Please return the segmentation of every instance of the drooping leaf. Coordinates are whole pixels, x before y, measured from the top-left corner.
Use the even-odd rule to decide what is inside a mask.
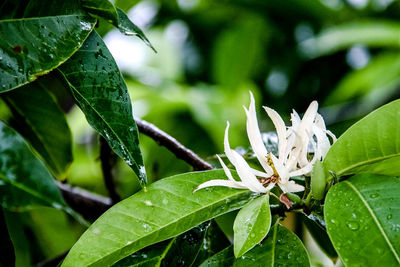
[[[196,172],[179,175],[163,179],[148,186],[147,190],[137,193],[131,197],[122,201],[111,208],[96,221],[81,237],[68,254],[62,266],[109,265],[144,247],[178,235],[207,220],[239,208],[256,196],[247,190],[238,190],[222,187],[207,188],[193,193],[194,189],[200,184],[211,179],[225,179],[224,171],[218,170],[216,171]]]
[[[65,207],[66,205],[52,177],[43,164],[30,150],[27,144],[19,134],[2,122],[0,122],[0,200],[3,207],[9,209],[18,209],[22,210],[42,205],[60,208]]]
[[[399,193],[400,189],[400,182],[399,178],[372,174],[360,174],[354,176],[347,180],[337,184],[329,190],[326,199],[324,211],[328,233],[336,250],[344,264],[348,266],[358,265],[371,266],[398,266],[400,262],[400,197]]]
[[[234,253],[237,258],[241,256],[263,240],[268,233],[271,225],[271,212],[269,206],[269,196],[270,195],[266,194],[255,199],[245,205],[239,212],[235,220],[233,228],[234,230]]]
[[[369,62],[367,66],[361,69],[350,72],[343,78],[332,92],[328,96],[326,100],[326,104],[330,105],[353,100],[355,98],[367,96],[373,94],[374,101],[376,101],[377,95],[383,95],[388,96],[392,90],[396,90],[397,86],[400,82],[399,78],[400,74],[400,54],[397,52],[389,52],[385,53],[381,53],[376,56]]]
[[[313,213],[309,215],[301,214],[301,218],[314,239],[323,251],[329,256],[333,258],[337,258],[337,254],[328,235],[326,230],[326,226],[325,222],[321,217]]]
[[[356,44],[364,44],[371,47],[399,47],[398,36],[400,32],[400,24],[396,22],[384,21],[360,21],[348,23],[326,29],[315,37],[303,41],[300,45],[300,50],[306,55],[311,58],[327,55],[349,47]]]
[[[119,24],[118,21],[118,15],[116,9],[112,3],[110,1],[106,0],[81,0],[80,2],[81,4],[88,12],[103,18],[107,20],[116,26]]]
[[[323,162],[326,171],[331,171],[335,172],[337,176],[347,175],[366,172],[371,173],[396,176],[400,175],[400,136],[399,132],[400,124],[400,100],[396,100],[372,112],[349,128],[332,146],[328,152]]]
[[[71,56],[81,45],[92,30],[95,20],[86,14],[68,14],[40,17],[34,17],[2,20],[0,23],[0,77],[1,82],[0,92],[8,91],[33,81],[39,76],[47,73],[61,64]]]
[[[192,229],[187,232],[168,241],[158,243],[138,251],[113,265],[114,267],[133,266],[187,266],[197,266],[206,259],[217,252],[218,252],[230,244],[229,241],[224,238],[223,234],[218,228],[215,223],[208,221]]]
[[[228,266],[232,266],[235,260],[235,257],[233,251],[233,246],[230,246],[215,254],[211,257],[206,260],[200,265],[198,266],[203,267],[215,267]]]
[[[314,165],[311,176],[311,192],[313,197],[318,200],[322,200],[324,198],[325,194],[326,180],[324,167],[321,161],[317,160]]]
[[[72,161],[71,136],[71,132],[66,121],[65,115],[58,106],[53,97],[47,90],[51,78],[47,75],[39,80],[7,93],[1,95],[12,110],[14,117],[11,122],[14,127],[35,149],[57,177],[61,179],[65,177],[68,168]]]
[[[156,49],[153,46],[140,28],[138,27],[132,22],[124,11],[118,8],[117,9],[118,17],[119,19],[118,28],[120,32],[126,35],[135,35],[139,38],[155,52],[157,53]]]
[[[115,153],[123,159],[134,171],[139,178],[142,185],[146,184],[146,175],[139,146],[138,134],[137,127],[132,114],[132,107],[127,89],[123,79],[113,58],[101,38],[96,32],[92,32],[79,51],[78,51],[66,62],[59,68],[69,85],[76,102],[82,110],[91,126],[103,136]]]

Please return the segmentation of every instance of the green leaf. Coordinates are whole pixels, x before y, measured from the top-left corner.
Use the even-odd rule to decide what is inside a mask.
[[[293,233],[278,223],[276,223],[271,229],[267,239],[260,245],[255,246],[255,247],[240,258],[238,258],[234,267],[247,266],[310,266],[310,264],[307,252],[301,240]]]
[[[198,266],[203,261],[212,255],[221,250],[230,244],[229,241],[224,238],[223,234],[213,222],[208,221],[173,239],[152,245],[141,250],[120,261],[113,266],[117,267],[130,266],[139,266],[143,265],[152,266]]]
[[[399,210],[400,204],[400,178],[370,174],[360,174],[354,176],[347,180],[337,184],[329,190],[326,199],[324,213],[326,220],[328,233],[336,250],[343,262],[347,266],[398,266],[400,263],[400,214]]]
[[[400,24],[396,22],[375,20],[377,21],[358,21],[344,24],[326,29],[315,37],[304,41],[300,45],[300,50],[308,57],[313,58],[334,53],[338,51],[349,47],[356,44],[364,44],[371,47],[393,47],[398,48],[399,46],[398,36],[400,32]]]
[[[325,194],[326,181],[325,174],[325,170],[323,165],[321,161],[317,160],[314,165],[313,168],[311,176],[311,192],[313,197],[318,200],[322,200],[324,198]]]
[[[53,179],[41,161],[32,153],[27,144],[19,134],[2,122],[0,122],[0,197],[1,205],[5,208],[23,210],[44,205],[59,208],[65,207],[66,205]]]
[[[69,85],[76,102],[84,113],[90,125],[104,137],[110,146],[118,156],[122,158],[133,170],[139,178],[142,185],[146,184],[146,175],[139,146],[138,133],[136,124],[133,117],[130,99],[125,83],[113,58],[101,38],[96,32],[92,33],[80,49],[66,62],[59,68]]]
[[[371,173],[396,176],[400,175],[400,136],[399,132],[400,124],[400,100],[396,100],[374,111],[350,127],[332,146],[328,152],[323,162],[326,170],[335,172],[337,176],[340,176],[366,172]]]
[[[211,257],[206,260],[200,265],[198,266],[203,267],[214,267],[229,266],[233,266],[234,260],[235,262],[235,257],[233,251],[233,246],[230,246],[215,254]]]
[[[27,140],[39,154],[57,177],[61,179],[65,178],[66,172],[72,161],[72,150],[71,145],[72,141],[71,133],[64,114],[55,101],[54,97],[45,89],[50,87],[51,78],[47,75],[39,80],[7,93],[1,95],[12,110],[14,117],[11,122],[13,127]]]
[[[118,30],[119,28],[120,32],[126,35],[135,35],[139,38],[147,45],[156,53],[158,53],[157,52],[143,32],[143,31],[132,22],[124,11],[118,8],[117,7],[117,11],[119,19]]]
[[[266,194],[255,199],[245,205],[239,212],[234,222],[234,253],[237,258],[241,256],[263,240],[268,233],[271,225],[271,212],[269,206],[269,196],[270,195]]]
[[[212,171],[188,173],[163,179],[148,186],[146,191],[142,191],[120,202],[111,208],[96,221],[81,237],[68,254],[62,266],[85,266],[89,265],[98,266],[110,265],[138,250],[147,246],[178,235],[205,221],[231,211],[238,209],[256,196],[247,190],[239,190],[223,187],[214,187],[192,192],[199,184],[212,179],[226,179],[225,173],[221,170]]]
[[[106,0],[81,0],[80,2],[82,6],[83,7],[90,13],[96,15],[105,19],[110,22],[116,26],[119,24],[118,21],[118,15],[116,9],[112,3],[110,1]]]
[[[69,14],[67,15],[61,15],[45,17],[40,17],[4,20],[0,21],[0,92],[8,91],[33,81],[39,76],[47,73],[61,64],[71,56],[81,45],[92,30],[95,21],[87,15],[81,15]]]
[[[387,52],[385,53],[381,53],[376,56],[369,62],[367,66],[361,69],[350,72],[343,78],[332,92],[328,96],[326,100],[326,104],[329,105],[340,103],[353,100],[355,98],[371,95],[372,100],[376,103],[377,95],[381,96],[382,95],[388,97],[391,91],[396,90],[397,86],[400,82],[399,75],[400,77],[400,56],[399,52]]]
[[[309,214],[310,215],[301,214],[300,218],[301,217],[305,225],[311,234],[314,239],[320,247],[328,256],[332,258],[336,258],[337,254],[327,233],[325,221],[318,215],[313,213]]]

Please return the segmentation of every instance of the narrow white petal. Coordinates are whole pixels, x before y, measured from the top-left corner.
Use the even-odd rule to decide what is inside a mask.
[[[244,185],[250,189],[251,191],[264,193],[267,192],[262,184],[261,184],[253,173],[252,169],[250,167],[240,154],[233,150],[232,149],[232,154],[235,158],[236,164],[237,162],[236,170],[238,174]]]
[[[230,126],[229,122],[227,122],[227,126],[225,131],[224,142],[224,150],[225,154],[231,163],[236,167],[235,159],[232,155],[232,153],[230,147],[228,135],[229,133],[229,126]]]
[[[332,131],[326,130],[326,132],[332,139],[333,143],[337,141],[337,140],[336,136],[331,132]]]
[[[230,181],[235,181],[235,179],[233,178],[231,173],[227,166],[225,164],[219,156],[217,154],[217,157],[226,175]]]
[[[244,183],[229,181],[231,180],[222,180],[216,179],[218,180],[211,180],[201,184],[193,191],[195,192],[201,189],[208,187],[219,186],[223,186],[232,188],[243,189],[247,189],[247,187],[242,184]]]
[[[297,184],[293,181],[289,181],[285,184],[278,184],[284,193],[288,193],[288,192],[292,193],[304,191],[304,186]]]
[[[271,108],[265,107],[264,108],[271,119],[276,129],[276,130],[278,137],[278,142],[279,160],[283,161],[285,159],[285,155],[287,143],[286,136],[286,127],[284,122],[277,112]]]
[[[255,106],[255,101],[253,96],[250,91],[250,97],[251,99],[249,109],[245,110],[247,117],[247,121],[246,125],[248,137],[252,148],[258,159],[260,163],[266,172],[272,172],[272,168],[268,165],[266,157],[268,153],[262,140],[261,134],[258,125]]]
[[[277,159],[271,152],[270,155],[273,162],[275,168],[278,173],[279,176],[281,181],[284,183],[289,180],[290,175],[289,177],[289,172],[286,168],[282,163],[282,162]]]
[[[317,148],[323,158],[326,154],[330,147],[330,144],[329,139],[324,131],[319,127],[315,125],[313,125],[312,129],[317,139]]]
[[[253,174],[259,177],[267,178],[273,175],[273,172],[269,173],[265,172],[262,172],[252,168],[252,170]]]

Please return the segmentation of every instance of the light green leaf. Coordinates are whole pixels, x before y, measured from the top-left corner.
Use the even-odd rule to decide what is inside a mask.
[[[318,200],[322,200],[324,198],[325,194],[326,181],[325,174],[325,170],[323,165],[321,161],[317,160],[314,165],[313,168],[311,176],[311,192],[313,197]]]
[[[0,21],[0,92],[8,91],[33,81],[39,76],[47,73],[61,64],[71,56],[81,45],[92,30],[95,20],[86,15],[81,15],[69,14],[67,15],[61,15],[45,17],[40,17],[4,20]]]
[[[271,225],[271,212],[269,206],[269,196],[270,195],[266,194],[255,199],[245,205],[239,212],[234,222],[234,253],[237,258],[241,256],[263,240],[268,233]]]
[[[71,145],[72,141],[71,133],[64,114],[55,101],[54,97],[47,91],[51,78],[47,76],[10,92],[5,93],[1,95],[12,110],[14,117],[11,122],[15,129],[27,140],[39,154],[55,175],[60,179],[65,178],[66,172],[72,161],[72,152]]]
[[[113,58],[101,38],[96,32],[92,33],[80,49],[66,62],[59,68],[69,85],[76,102],[82,110],[91,126],[103,136],[115,153],[123,159],[133,170],[139,178],[142,185],[146,184],[146,175],[139,146],[138,133],[136,124],[133,117],[130,99],[125,83]]]
[[[399,47],[398,37],[400,33],[400,24],[393,21],[377,21],[358,21],[344,24],[326,29],[315,37],[304,41],[300,45],[300,50],[306,55],[311,58],[317,57],[334,53],[338,51],[349,47],[356,44],[364,44],[371,47]]]
[[[335,172],[337,176],[340,176],[366,172],[371,173],[396,176],[400,175],[400,136],[399,132],[400,126],[400,100],[396,100],[374,111],[350,127],[332,146],[328,152],[323,162],[326,170]]]
[[[310,265],[308,255],[304,246],[300,239],[295,234],[279,224],[277,222],[271,229],[267,239],[260,245],[255,246],[254,248],[245,254],[235,262],[235,267],[248,266],[300,266],[305,267]]]
[[[110,1],[106,0],[81,0],[80,2],[82,6],[83,7],[90,13],[98,16],[103,18],[107,20],[116,26],[118,25],[118,15],[116,9],[112,3]]]
[[[155,52],[157,53],[156,49],[154,48],[148,39],[140,28],[138,27],[130,20],[125,12],[118,8],[117,7],[117,11],[119,19],[118,29],[124,34],[127,35],[135,35],[139,38]]]
[[[399,210],[400,204],[400,181],[398,178],[371,174],[359,174],[345,181],[339,183],[329,190],[326,199],[324,213],[326,219],[327,229],[329,235],[335,248],[343,262],[347,266],[398,266],[400,263],[400,214]]]
[[[388,52],[386,53],[381,53],[374,57],[368,65],[364,68],[350,72],[341,80],[337,86],[326,99],[326,104],[330,105],[347,101],[351,101],[355,98],[366,96],[374,93],[373,98],[374,102],[376,102],[377,94],[387,96],[392,90],[396,90],[397,86],[400,82],[399,76],[400,76],[400,52]]]
[[[163,179],[148,186],[147,191],[142,191],[122,201],[111,208],[96,221],[81,237],[68,254],[62,266],[105,266],[110,265],[138,250],[147,246],[178,235],[205,221],[231,211],[238,209],[256,196],[247,190],[239,190],[223,187],[206,188],[193,193],[194,189],[203,182],[214,179],[226,179],[225,173],[221,170],[216,171],[196,172],[179,175]]]

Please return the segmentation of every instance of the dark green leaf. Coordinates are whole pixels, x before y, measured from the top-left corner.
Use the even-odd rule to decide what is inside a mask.
[[[384,21],[357,21],[333,27],[325,30],[315,37],[307,40],[300,44],[300,48],[304,54],[311,58],[330,54],[349,47],[356,44],[364,44],[373,47],[399,47],[398,36],[400,32],[400,24],[396,22]]]
[[[268,236],[261,245],[258,245],[238,259],[234,265],[235,267],[248,266],[301,266],[303,267],[310,266],[310,264],[307,252],[300,239],[293,233],[278,223],[277,223],[272,227]]]
[[[157,53],[157,52],[150,42],[141,29],[134,24],[128,17],[125,12],[118,8],[117,9],[119,20],[118,28],[123,34],[128,35],[135,35],[139,38],[155,52]]]
[[[398,266],[400,263],[400,214],[399,210],[400,204],[400,182],[399,178],[370,174],[360,174],[354,176],[347,180],[339,183],[330,189],[326,197],[324,212],[328,233],[337,252],[345,265],[350,266]]]
[[[47,76],[39,80],[2,95],[12,110],[14,118],[11,122],[14,127],[34,148],[40,155],[56,176],[61,179],[65,177],[68,168],[72,161],[71,137],[71,133],[64,114],[58,106],[53,97],[47,90],[51,78]]]
[[[326,231],[326,225],[324,220],[319,216],[315,214],[306,215],[301,213],[301,217],[305,225],[310,232],[312,236],[324,252],[329,256],[333,258],[337,257],[337,254],[328,235]]]
[[[317,160],[314,165],[311,176],[311,192],[313,197],[318,200],[322,200],[324,198],[325,194],[326,180],[324,167],[321,161]]]
[[[233,228],[234,230],[234,253],[237,258],[241,256],[263,240],[268,233],[271,225],[271,212],[269,206],[269,196],[270,195],[266,194],[255,199],[245,205],[239,212],[235,220]]]
[[[203,189],[193,193],[194,189],[200,184],[211,179],[226,179],[225,173],[221,170],[216,171],[196,172],[179,175],[163,179],[148,186],[147,191],[142,191],[127,199],[122,201],[111,208],[96,221],[81,237],[71,250],[62,266],[109,265],[144,247],[178,235],[207,220],[239,208],[255,197],[255,194],[245,190],[238,190],[222,187],[215,187]]]
[[[350,127],[332,146],[325,157],[324,162],[325,170],[335,172],[337,176],[347,175],[366,172],[371,173],[396,176],[400,175],[400,136],[399,132],[400,126],[400,100],[396,100],[374,111]]]
[[[233,246],[229,246],[223,250],[204,261],[201,265],[198,266],[203,267],[216,267],[229,266],[233,266],[234,260],[235,262],[235,257],[233,251]]]
[[[107,20],[116,26],[118,26],[118,15],[116,9],[112,3],[110,1],[106,0],[80,0],[81,4],[88,12],[103,18]]]
[[[80,49],[66,62],[62,65],[59,69],[69,84],[76,102],[82,110],[91,126],[99,132],[106,140],[115,153],[123,159],[134,170],[143,186],[146,182],[146,175],[139,146],[138,133],[136,124],[133,117],[130,99],[125,83],[113,58],[101,38],[96,32],[92,33]]]
[[[0,77],[1,83],[0,92],[8,91],[33,81],[39,76],[47,73],[61,64],[71,56],[80,46],[90,33],[94,25],[93,19],[84,15],[78,15],[70,14],[47,17],[42,17],[4,20],[0,22]]]

